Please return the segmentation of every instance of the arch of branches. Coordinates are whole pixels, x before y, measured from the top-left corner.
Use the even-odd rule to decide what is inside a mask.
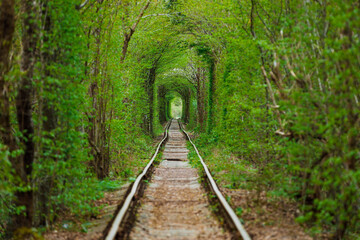
[[[179,95],[181,98],[183,103],[182,106],[182,114],[181,119],[185,124],[189,123],[190,119],[191,105],[191,100],[196,97],[195,92],[192,86],[188,82],[185,78],[177,77],[169,77],[164,79],[157,86],[158,109],[159,115],[159,120],[161,124],[165,123],[171,116],[170,112],[171,108],[170,105],[172,100]]]

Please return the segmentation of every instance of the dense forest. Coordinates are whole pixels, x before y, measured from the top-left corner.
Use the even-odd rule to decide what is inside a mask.
[[[106,187],[132,180],[146,164],[164,125],[172,117],[179,117],[193,136],[219,184],[230,189],[251,189],[297,202],[300,211],[297,221],[314,237],[323,235],[330,239],[359,239],[360,229],[360,2],[352,0],[219,0],[32,0],[0,0],[0,238],[7,238],[21,229],[50,229],[64,211],[84,218],[97,209],[92,205]]]

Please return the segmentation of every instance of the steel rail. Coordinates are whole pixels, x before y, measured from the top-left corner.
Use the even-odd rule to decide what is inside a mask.
[[[192,141],[189,135],[183,128],[181,123],[179,121],[179,125],[182,131],[186,134],[187,138],[194,148],[198,156],[205,171],[207,177],[210,182],[211,186],[219,200],[222,205],[230,217],[236,228],[240,234],[243,239],[244,240],[251,240],[250,236],[248,234],[238,218],[235,213],[226,200],[222,194],[213,178],[210,173],[210,172],[208,168],[195,145]]]
[[[168,130],[170,125],[172,121],[170,120],[166,126],[165,129],[165,135],[164,137],[158,145],[158,146],[153,156],[150,161],[144,169],[142,173],[137,177],[132,187],[131,191],[127,197],[124,203],[113,222],[113,223],[105,239],[106,240],[113,240],[115,237],[117,233],[119,227],[136,193],[139,186],[140,182],[147,172],[153,163],[163,143],[168,137]]]

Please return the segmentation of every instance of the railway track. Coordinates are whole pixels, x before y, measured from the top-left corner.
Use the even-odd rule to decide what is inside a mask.
[[[193,142],[177,120],[171,120],[166,127],[164,135],[149,163],[133,184],[126,198],[119,208],[116,215],[105,231],[103,239],[109,240],[118,239],[188,239],[240,239],[249,240],[250,238],[233,211],[221,193]],[[198,155],[203,167],[202,180],[197,170],[191,167],[187,158],[188,150],[186,146],[186,140],[190,141]],[[225,221],[222,225],[210,208],[213,203],[218,203],[217,214],[220,214]],[[163,145],[165,145],[161,162],[157,164],[155,160]],[[210,200],[206,191],[210,191],[213,196]],[[200,179],[204,184],[205,188],[199,184]]]

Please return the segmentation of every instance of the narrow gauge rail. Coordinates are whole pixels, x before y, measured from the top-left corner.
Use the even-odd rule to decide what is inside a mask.
[[[132,213],[128,212],[132,203],[133,205],[137,195],[145,175],[146,176],[149,175],[150,170],[153,166],[154,161],[159,153],[161,147],[167,140],[169,136],[168,132],[171,125],[173,123],[176,121],[179,127],[186,137],[188,141],[192,144],[202,164],[205,174],[205,178],[208,184],[208,189],[216,196],[218,203],[220,203],[222,215],[224,216],[228,227],[230,227],[233,231],[233,238],[240,239],[249,240],[251,239],[239,220],[233,210],[229,205],[221,193],[217,186],[199,152],[195,145],[191,140],[189,134],[185,131],[180,122],[176,120],[172,120],[168,122],[165,128],[164,138],[160,142],[153,156],[148,164],[143,171],[137,178],[132,186],[130,191],[118,212],[116,216],[111,223],[111,227],[106,229],[103,239],[108,240],[112,240],[119,237],[118,235],[120,226],[124,220],[126,215],[130,215]]]

